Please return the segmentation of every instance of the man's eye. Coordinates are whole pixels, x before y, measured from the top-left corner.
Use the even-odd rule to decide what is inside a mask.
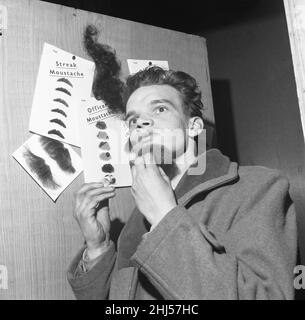
[[[137,120],[136,118],[131,118],[128,122],[129,125],[133,125],[136,124]]]
[[[157,113],[162,113],[168,110],[167,109],[165,106],[159,106],[156,110]]]

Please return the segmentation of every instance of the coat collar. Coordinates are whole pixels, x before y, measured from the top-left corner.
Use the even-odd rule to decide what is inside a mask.
[[[185,205],[193,199],[198,194],[204,192],[208,192],[214,189],[238,178],[238,167],[237,163],[232,162],[217,149],[211,149],[199,156],[198,161],[203,161],[205,156],[206,170],[200,175],[189,175],[187,171],[180,180],[174,191],[177,199],[178,204]],[[134,254],[139,243],[141,242],[143,234],[149,231],[149,224],[139,210],[135,209],[126,224],[122,230],[118,240],[118,258],[117,256],[118,269],[125,267],[132,266],[129,262],[130,257]],[[196,162],[190,167],[194,167],[198,164]]]

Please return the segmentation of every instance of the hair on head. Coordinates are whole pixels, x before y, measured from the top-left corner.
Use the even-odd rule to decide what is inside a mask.
[[[201,92],[195,79],[190,75],[186,73],[181,71],[165,70],[160,67],[156,66],[152,66],[138,72],[128,77],[126,83],[126,89],[124,93],[124,103],[126,104],[129,98],[134,91],[141,87],[153,85],[168,85],[176,89],[180,93],[183,103],[184,112],[187,116],[191,117],[198,116],[203,118],[203,114],[204,108],[203,104],[201,100],[202,97]]]

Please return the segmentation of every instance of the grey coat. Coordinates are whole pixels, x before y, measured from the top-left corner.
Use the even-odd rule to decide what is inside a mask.
[[[289,195],[289,182],[278,171],[256,166],[239,166],[224,156],[216,149],[211,149],[206,154],[206,171],[200,176],[184,175],[175,189],[178,205],[167,214],[152,231],[148,232],[147,221],[136,208],[121,232],[116,250],[113,241],[92,270],[82,274],[76,273],[83,251],[83,247],[69,266],[68,279],[77,299],[269,299],[294,299],[293,282],[293,270],[296,260],[297,236],[295,210]]]

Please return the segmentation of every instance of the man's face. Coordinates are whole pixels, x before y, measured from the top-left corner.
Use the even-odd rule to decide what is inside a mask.
[[[138,88],[130,97],[126,106],[126,123],[129,128],[130,134],[130,141],[132,146],[132,150],[137,153],[141,148],[143,152],[149,151],[154,153],[156,162],[160,163],[164,162],[164,157],[176,157],[184,153],[186,145],[187,119],[183,111],[183,104],[179,92],[174,88],[168,85],[152,85]]]

